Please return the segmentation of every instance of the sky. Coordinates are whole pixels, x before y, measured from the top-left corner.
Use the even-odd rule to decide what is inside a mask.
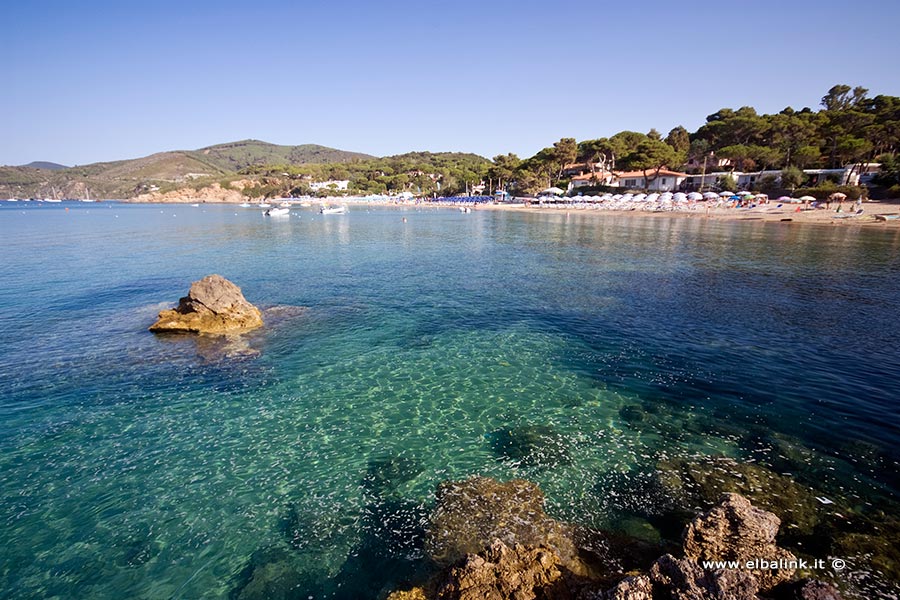
[[[511,151],[525,158],[565,136],[580,140],[608,136],[622,130],[667,132],[680,124],[692,132],[721,107],[753,106],[761,113],[777,112],[788,106],[818,108],[822,96],[835,84],[860,85],[877,94],[900,96],[900,45],[896,40],[900,11],[899,0],[757,0],[753,2],[628,0],[558,1],[305,1],[259,0],[240,2],[195,0],[138,2],[8,0],[0,3],[3,40],[0,44],[0,164],[24,164],[38,159],[71,165],[138,157],[165,150],[192,149],[249,137],[283,145],[311,143],[382,156],[420,150],[473,152],[488,157]]]

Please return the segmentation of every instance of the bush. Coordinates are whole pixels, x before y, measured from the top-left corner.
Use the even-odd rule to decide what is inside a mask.
[[[794,197],[810,196],[814,197],[818,200],[827,200],[830,195],[837,192],[843,193],[847,196],[848,200],[856,200],[861,196],[866,198],[866,188],[857,186],[837,185],[827,182],[816,187],[808,188],[799,188],[794,191]]]

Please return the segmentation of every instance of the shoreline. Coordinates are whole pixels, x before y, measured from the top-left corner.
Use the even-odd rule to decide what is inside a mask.
[[[876,219],[875,215],[900,215],[900,198],[880,201],[868,201],[863,204],[864,214],[854,216],[848,211],[852,204],[847,202],[848,210],[837,214],[834,209],[802,210],[802,205],[766,206],[748,209],[740,208],[707,208],[697,204],[694,209],[665,211],[621,210],[602,209],[596,207],[554,206],[543,206],[516,204],[479,204],[472,208],[477,211],[483,210],[556,215],[587,215],[595,217],[664,218],[672,217],[718,221],[748,221],[794,224],[798,223],[837,226],[860,225],[896,228],[900,225],[900,218],[882,221]],[[456,205],[426,201],[411,202],[407,201],[369,200],[359,197],[331,197],[305,200],[315,207],[327,204],[342,204],[350,206],[377,206],[381,207],[455,209]],[[218,198],[191,198],[180,201],[166,200],[147,201],[123,200],[119,202],[131,204],[213,204],[238,205],[236,201],[224,201]],[[289,202],[299,208],[299,201]]]

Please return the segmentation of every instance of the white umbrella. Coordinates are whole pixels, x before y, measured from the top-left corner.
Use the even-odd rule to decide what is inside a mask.
[[[718,194],[721,197],[729,197],[734,195],[734,193],[729,191],[724,191]]]
[[[813,197],[808,195],[807,196],[803,196],[799,198],[800,201],[805,202],[811,202],[816,200],[817,199]]]
[[[751,192],[749,191],[742,191],[738,192],[738,195],[745,196],[751,196],[755,195]]]
[[[714,192],[707,192],[702,195],[703,198],[708,199],[715,199],[719,198],[719,194],[718,194]]]
[[[547,194],[560,195],[565,194],[563,190],[557,187],[550,187],[540,192],[540,194]]]
[[[698,192],[692,192],[687,195],[688,200],[700,200],[704,198],[704,195]],[[717,195],[713,194],[714,198]]]
[[[673,195],[673,199],[678,202],[682,202],[686,200],[687,200],[687,195],[684,193],[678,192]]]

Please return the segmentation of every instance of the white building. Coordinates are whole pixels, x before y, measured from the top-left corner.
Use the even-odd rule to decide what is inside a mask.
[[[313,182],[309,184],[310,189],[314,191],[318,191],[323,189],[330,190],[347,191],[350,181],[348,180],[330,180],[323,182]]]
[[[615,174],[616,181],[611,185],[629,189],[637,189],[661,192],[678,190],[688,176],[686,173],[677,172],[665,169],[661,169],[657,174],[654,169],[647,172],[648,178],[646,179],[643,171],[619,172]]]
[[[612,173],[604,171],[597,171],[594,173],[586,173],[581,175],[577,175],[571,178],[568,188],[570,190],[578,188],[598,185],[615,186],[616,175]]]

